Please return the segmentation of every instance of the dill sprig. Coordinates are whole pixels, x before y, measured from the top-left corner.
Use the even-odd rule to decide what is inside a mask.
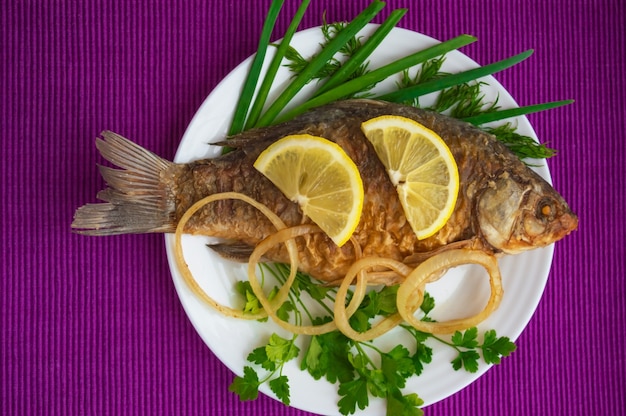
[[[309,65],[310,61],[302,56],[295,48],[289,46],[285,55],[287,62],[284,66],[288,68],[292,72],[294,77],[299,73],[300,73]],[[340,62],[334,58],[325,63],[311,79],[311,80],[318,79],[326,79],[334,74],[340,66]]]
[[[323,19],[323,23],[321,30],[325,39],[327,44],[335,38],[340,32],[344,30],[347,25],[347,22],[339,22],[327,23],[325,15]],[[339,50],[338,52],[343,55],[348,57],[353,55],[362,45],[361,41],[362,37],[352,36],[346,42]]]
[[[428,109],[441,113],[450,110],[450,115],[455,118],[463,118],[492,112],[498,109],[497,103],[497,99],[491,103],[485,103],[485,95],[481,92],[481,87],[488,84],[484,82],[473,82],[471,83],[463,83],[441,91],[434,105]]]
[[[485,127],[484,130],[493,135],[500,141],[506,145],[512,152],[522,159],[539,159],[550,158],[556,154],[556,150],[548,147],[544,144],[537,143],[533,138],[517,133],[515,127],[512,123],[508,122],[496,127]]]
[[[417,85],[445,76],[450,74],[441,71],[441,67],[445,61],[445,55],[428,60],[421,65],[420,65],[415,74],[411,77],[409,69],[402,70],[401,80],[396,82],[397,89],[402,89]],[[419,97],[414,97],[404,101],[403,104],[416,107],[420,107]]]
[[[309,81],[316,80],[324,80],[324,87],[333,79],[336,78],[340,70],[340,75],[348,70],[348,78],[356,78],[368,72],[368,62],[361,62],[355,67],[346,66],[346,63],[354,62],[353,56],[358,54],[361,50],[363,46],[362,37],[352,36],[346,42],[338,51],[339,57],[335,56],[331,57]],[[304,58],[295,48],[290,46],[285,57],[287,61],[285,65],[295,76],[306,68],[317,56],[317,54],[309,59]],[[320,45],[322,50],[346,27],[347,23],[343,22],[333,23],[327,23],[324,16],[324,22],[320,29],[324,38],[324,42]],[[318,93],[323,89],[321,88],[316,92]]]
[[[407,9],[399,9],[391,12],[389,16],[367,40],[364,44],[360,38],[343,53],[348,59],[342,64],[337,69],[329,78],[318,90],[314,95],[318,96],[342,84],[351,79],[359,78],[368,72],[369,62],[367,59],[376,49],[388,34],[406,13]],[[370,90],[375,84],[368,86],[364,86],[364,90]]]

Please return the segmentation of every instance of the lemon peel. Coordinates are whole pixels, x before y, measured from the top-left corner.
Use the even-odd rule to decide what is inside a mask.
[[[414,120],[400,116],[386,115],[365,121],[361,127],[364,134],[372,144],[379,158],[385,167],[391,181],[396,188],[406,217],[418,239],[424,239],[433,235],[444,226],[454,211],[459,189],[459,177],[457,164],[449,148],[439,135]]]
[[[339,246],[345,244],[350,238],[359,223],[363,206],[364,194],[362,179],[355,163],[339,145],[321,137],[304,134],[297,134],[284,137],[273,143],[261,153],[253,166],[264,175],[292,201],[299,204],[304,214],[316,224]]]

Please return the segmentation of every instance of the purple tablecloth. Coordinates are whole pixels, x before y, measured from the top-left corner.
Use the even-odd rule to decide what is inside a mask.
[[[227,389],[234,375],[214,356],[197,335],[181,307],[169,274],[162,235],[91,238],[70,233],[73,211],[84,202],[92,202],[103,185],[95,166],[100,161],[93,139],[103,128],[117,131],[170,159],[186,127],[205,97],[229,71],[254,51],[269,0],[91,1],[53,1],[4,1],[0,7],[0,103],[2,232],[0,347],[0,411],[7,415],[308,415],[266,397],[244,404]],[[480,41],[462,50],[482,65],[534,47],[536,53],[527,61],[497,76],[520,104],[574,98],[574,105],[529,117],[540,138],[560,151],[549,163],[555,185],[580,215],[580,230],[558,244],[546,291],[530,324],[517,341],[518,351],[459,393],[426,409],[428,415],[621,415],[626,413],[626,362],[624,350],[626,252],[624,248],[626,197],[624,151],[626,75],[626,6],[622,0],[391,1],[386,10],[406,6],[410,10],[399,25],[444,40],[465,32],[477,36]],[[325,10],[329,21],[351,19],[368,4],[368,0],[313,0],[301,27],[320,25]],[[288,0],[276,28],[283,33],[299,2]]]

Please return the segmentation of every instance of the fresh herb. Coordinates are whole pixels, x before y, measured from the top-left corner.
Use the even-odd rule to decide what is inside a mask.
[[[510,109],[494,111],[488,114],[482,114],[464,118],[463,120],[475,125],[480,125],[513,117],[549,110],[570,104],[574,102],[573,100],[563,100],[552,102],[539,104],[519,107]]]
[[[516,345],[507,337],[497,337],[496,330],[488,330],[483,337],[483,344],[478,346],[482,350],[483,360],[488,364],[501,364],[501,357],[507,357],[516,350]]]
[[[439,71],[445,59],[445,54],[475,41],[471,36],[463,35],[405,57],[380,68],[371,69],[367,60],[407,11],[405,9],[393,10],[388,17],[368,39],[358,36],[359,31],[386,6],[383,2],[375,0],[361,13],[349,23],[327,23],[325,18],[322,27],[324,41],[318,53],[308,60],[289,44],[311,0],[303,1],[281,42],[252,104],[252,100],[271,33],[283,1],[273,0],[263,28],[258,48],[236,109],[230,133],[233,134],[249,128],[265,126],[288,120],[312,108],[330,103],[337,100],[355,97],[365,97],[397,102],[419,106],[419,98],[432,93],[438,93],[437,103],[430,109],[440,112],[448,111],[452,117],[460,118],[478,126],[512,117],[555,108],[573,102],[568,100],[532,105],[511,109],[500,109],[495,103],[485,103],[480,87],[485,84],[476,80],[511,67],[532,55],[530,50],[488,65],[453,74]],[[275,101],[263,112],[267,97],[278,68],[283,60],[294,74],[293,78]],[[507,145],[521,158],[530,157],[534,158],[549,157],[553,152],[541,145],[536,146],[525,141],[516,146],[512,141],[524,136],[506,133]],[[318,79],[318,87],[305,102],[284,113],[285,108],[304,86],[314,79]],[[401,75],[397,90],[380,93],[376,95],[369,93],[379,82],[397,74]],[[409,76],[409,67],[422,66],[415,76]],[[495,130],[495,135],[499,138],[500,130]]]
[[[265,104],[273,83],[278,70],[283,60],[287,53],[293,50],[289,45],[293,37],[297,30],[307,8],[311,0],[303,0],[288,28],[280,44],[277,48],[276,53],[270,64],[257,93],[255,100],[251,108],[245,124],[246,129],[252,128],[256,123],[259,117]],[[239,123],[235,128],[242,127]],[[231,130],[231,134],[235,132]]]
[[[478,329],[472,328],[455,334],[449,339],[418,331],[409,326],[401,325],[413,338],[413,346],[397,345],[386,351],[377,346],[375,341],[367,342],[355,341],[336,331],[310,337],[299,336],[309,342],[302,355],[295,343],[297,335],[288,340],[273,333],[266,344],[256,348],[249,354],[247,360],[257,367],[245,366],[242,376],[236,376],[228,390],[239,395],[242,400],[252,400],[258,396],[258,389],[263,383],[267,383],[278,399],[288,405],[290,401],[288,378],[283,373],[284,364],[301,355],[300,369],[308,372],[316,381],[323,378],[337,386],[339,411],[345,416],[367,408],[372,398],[383,398],[387,405],[387,416],[423,415],[421,407],[423,400],[414,392],[404,392],[409,378],[420,375],[433,358],[432,341],[454,349],[458,354],[451,363],[453,370],[478,371],[481,354],[486,364],[499,364],[501,359],[515,350],[515,345],[506,337],[498,337],[493,329],[484,333],[482,345],[478,341]],[[336,289],[322,286],[303,273],[299,272],[287,302],[281,308],[287,307],[280,319],[291,319],[301,323],[304,315],[316,325],[328,322],[332,313],[325,301],[333,302]],[[366,331],[374,320],[397,312],[395,300],[398,286],[391,286],[369,292],[349,322],[356,331]],[[262,264],[264,275],[271,275],[283,283],[289,274],[289,266],[282,264]],[[428,314],[435,309],[435,299],[426,292],[420,308],[423,321],[433,321]],[[324,306],[328,316],[315,317],[308,311],[309,306],[302,301],[306,294],[315,304]],[[244,297],[245,305],[258,305],[253,301],[245,284],[238,284],[239,291]]]
[[[556,151],[543,144],[537,143],[533,138],[519,134],[511,123],[507,122],[495,127],[483,126],[481,125],[512,117],[551,109],[570,104],[573,100],[567,100],[505,110],[501,110],[497,105],[497,99],[493,102],[486,102],[480,87],[489,85],[485,82],[471,82],[457,85],[440,91],[433,105],[428,107],[421,106],[417,96],[403,103],[441,113],[449,112],[451,116],[471,123],[493,135],[507,146],[515,154],[521,159],[542,159],[554,156]],[[442,56],[424,63],[414,76],[410,75],[408,70],[403,71],[401,80],[397,84],[399,90],[420,85],[450,75],[440,70],[446,57]]]
[[[301,72],[309,65],[310,61],[305,58],[293,47],[289,46],[285,58],[287,62],[284,66],[288,68],[292,72],[296,74]],[[324,64],[311,79],[312,80],[326,79],[336,72],[340,65],[339,61],[332,59]]]
[[[231,134],[237,133],[242,131],[246,120],[248,109],[256,88],[267,49],[269,45],[269,40],[279,13],[285,0],[273,0],[270,7],[263,26],[259,41],[259,45],[248,74],[244,83],[243,88],[236,106],[234,115],[229,132]]]
[[[406,8],[393,11],[390,15],[368,39],[366,43],[362,43],[362,38],[355,35],[348,39],[344,45],[337,51],[340,57],[332,56],[311,79],[324,80],[324,82],[314,94],[318,95],[351,79],[358,78],[368,72],[368,63],[366,59],[376,48],[406,12]],[[302,72],[314,61],[318,59],[318,54],[308,59],[304,58],[295,48],[289,47],[288,53],[284,56],[287,62],[285,66],[295,74]],[[325,18],[321,30],[324,40],[320,47],[322,51],[346,28],[347,22],[328,23]],[[371,89],[374,85],[362,87],[359,92],[364,93],[367,89]]]
[[[301,363],[301,369],[306,370],[316,379],[324,377],[330,382],[338,384],[338,393],[340,397],[338,404],[340,412],[344,415],[355,413],[357,407],[362,410],[369,405],[370,396],[386,399],[387,406],[386,415],[423,415],[420,407],[424,401],[415,393],[403,393],[408,379],[421,374],[424,364],[431,362],[432,350],[422,342],[426,339],[419,333],[413,332],[416,336],[416,347],[412,353],[404,345],[397,345],[388,351],[383,351],[371,342],[362,342],[349,339],[337,331],[312,337],[309,347]],[[378,316],[386,316],[396,312],[394,299],[398,287],[386,287],[381,290],[370,292],[351,319],[351,324],[356,330],[366,331],[370,326],[370,321]],[[431,298],[426,296],[427,301],[422,304],[422,311],[428,310]],[[370,355],[378,355],[376,360]]]
[[[415,53],[369,72],[357,78],[351,80],[320,95],[314,97],[297,107],[284,114],[277,120],[278,122],[287,120],[312,108],[327,104],[360,92],[396,73],[400,72],[410,67],[421,63],[473,42],[477,39],[466,35],[462,35],[447,41],[436,45]]]
[[[342,60],[348,60],[362,48],[362,38],[355,35],[345,41],[346,42],[337,52],[341,57],[332,56],[325,64],[311,79],[325,80],[333,76],[343,65]],[[322,50],[327,47],[334,38],[346,28],[347,24],[346,22],[327,23],[324,15],[323,24],[320,28],[325,41],[319,46]],[[286,56],[287,62],[286,66],[293,72],[297,74],[306,68],[315,57],[308,59],[305,58],[292,48],[292,53],[288,56]],[[366,72],[367,63],[361,65],[354,71],[357,75],[352,74],[353,77]]]
[[[482,82],[473,82],[471,83],[463,83],[441,91],[433,107],[428,109],[441,113],[450,110],[450,115],[455,118],[463,118],[492,112],[498,109],[497,100],[492,103],[485,103],[485,97],[480,88],[487,83]]]
[[[529,57],[532,51],[528,51],[492,64],[452,75],[441,71],[446,53],[476,40],[467,36],[461,36],[404,58],[382,67],[351,78],[339,86],[325,84],[307,101],[277,118],[276,122],[286,121],[310,109],[341,99],[349,98],[365,93],[379,82],[399,72],[401,76],[396,91],[381,95],[375,98],[420,107],[420,97],[433,93],[438,93],[435,103],[427,109],[441,113],[447,112],[452,117],[462,119],[478,126],[495,121],[554,108],[571,103],[571,100],[520,107],[513,109],[501,110],[497,104],[497,99],[493,102],[486,102],[481,87],[488,84],[474,80],[510,67]],[[544,145],[536,143],[532,138],[527,139],[508,127],[498,128],[484,128],[501,140],[520,158],[549,158],[554,152]],[[334,61],[326,66],[323,76],[331,78],[341,71],[342,67],[338,61]],[[307,65],[307,60],[295,52],[300,64],[296,65],[294,59],[292,71],[299,65]],[[421,64],[420,68],[413,77],[409,75],[409,68]]]
[[[257,127],[270,125],[278,115],[284,108],[295,96],[341,48],[381,11],[385,3],[375,0],[362,12],[332,39],[320,52],[292,81],[259,119],[256,125]]]
[[[478,331],[476,327],[472,327],[463,332],[457,331],[454,333],[449,341],[435,335],[422,333],[422,337],[433,339],[456,350],[457,355],[451,362],[453,369],[458,370],[463,369],[471,373],[475,373],[478,369],[481,356],[480,352],[485,363],[490,364],[499,364],[502,357],[506,357],[516,350],[516,345],[507,337],[498,337],[495,330],[489,330],[484,333],[482,345],[478,340]]]
[[[523,159],[539,159],[548,158],[554,156],[556,152],[554,149],[548,147],[544,144],[537,143],[533,138],[519,134],[511,123],[506,123],[497,127],[485,127],[484,130],[493,135],[507,146],[518,156]]]
[[[532,49],[519,54],[491,64],[438,78],[410,87],[379,95],[376,99],[395,102],[399,102],[443,90],[444,89],[472,81],[485,76],[494,74],[517,64],[528,58],[533,53]]]
[[[252,288],[250,282],[246,281],[238,281],[235,288],[244,301],[243,311],[252,315],[259,313],[263,308],[259,300],[254,293]]]
[[[261,367],[268,374],[263,378],[259,378],[257,371],[250,366],[244,366],[243,376],[236,376],[232,383],[229,387],[229,391],[236,393],[242,400],[255,400],[258,396],[259,387],[263,384],[267,382],[271,390],[276,394],[277,398],[287,405],[290,405],[290,391],[287,377],[282,372],[285,363],[297,357],[300,352],[299,348],[294,343],[297,336],[294,336],[290,339],[283,338],[276,334],[272,334],[266,345],[254,349],[247,357],[248,361]]]
[[[429,60],[420,65],[414,76],[411,76],[409,69],[403,69],[401,79],[396,84],[397,88],[400,89],[406,88],[417,85],[448,75],[447,73],[441,72],[441,68],[445,60],[445,55]],[[420,108],[419,97],[415,97],[404,101],[403,104]]]
[[[388,34],[406,13],[406,9],[393,10],[390,15],[367,40],[364,44],[360,38],[355,40],[348,49],[344,51],[344,55],[348,58],[346,62],[342,64],[336,61],[338,64],[336,69],[321,86],[314,95],[319,95],[328,91],[338,86],[351,79],[355,79],[367,73],[369,64],[367,59],[376,49]],[[364,89],[371,89],[374,84],[364,87]]]

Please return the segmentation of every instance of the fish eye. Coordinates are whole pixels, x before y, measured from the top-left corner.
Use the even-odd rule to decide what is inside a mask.
[[[551,221],[555,218],[556,214],[556,210],[554,201],[549,198],[544,198],[539,201],[537,206],[536,217],[542,220],[547,221]]]

